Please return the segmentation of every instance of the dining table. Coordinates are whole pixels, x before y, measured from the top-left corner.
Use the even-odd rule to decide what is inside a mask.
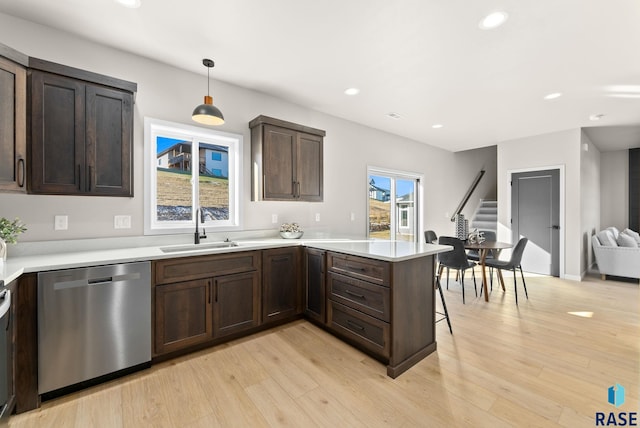
[[[494,257],[498,257],[499,253],[504,249],[512,248],[513,245],[509,243],[492,240],[485,240],[481,242],[472,242],[467,239],[464,243],[465,249],[473,250],[477,250],[479,254],[479,262],[482,268],[482,275],[483,279],[482,286],[484,290],[484,298],[487,303],[489,300],[489,296],[487,284],[486,266],[485,264],[486,258],[490,251],[494,251]],[[499,281],[502,287],[503,291],[505,290],[503,277],[500,270],[498,270]]]

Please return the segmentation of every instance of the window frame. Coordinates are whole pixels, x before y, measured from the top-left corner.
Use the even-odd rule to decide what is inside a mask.
[[[396,188],[396,182],[398,179],[415,181],[415,198],[414,202],[415,220],[415,228],[414,242],[420,242],[421,238],[421,232],[423,229],[423,222],[424,208],[423,204],[424,196],[424,175],[420,173],[415,172],[395,170],[386,168],[368,165],[366,173],[367,192],[366,213],[366,235],[368,239],[377,239],[370,236],[370,226],[369,222],[370,204],[369,179],[372,175],[384,176],[392,179],[390,193],[390,204],[394,204],[397,199]],[[390,207],[390,221],[392,225],[399,225],[397,217],[400,213],[396,207]],[[392,230],[392,240],[395,240],[394,234]],[[395,230],[395,234],[397,234],[398,230]]]
[[[199,205],[198,197],[199,179],[199,168],[192,167],[192,219],[188,220],[157,222],[157,151],[156,142],[158,136],[173,138],[192,142],[192,153],[197,150],[199,143],[211,144],[228,147],[229,181],[229,220],[206,220],[203,224],[210,232],[241,230],[242,209],[243,147],[243,135],[219,131],[213,129],[145,117],[144,124],[144,235],[151,235],[193,233],[195,226],[195,213]]]

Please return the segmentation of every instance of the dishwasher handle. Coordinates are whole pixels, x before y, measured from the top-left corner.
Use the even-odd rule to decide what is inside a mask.
[[[88,285],[92,285],[105,283],[109,283],[113,282],[113,277],[109,276],[111,277],[98,278],[88,279],[87,282]]]
[[[56,282],[52,285],[55,291],[72,288],[75,288],[107,284],[123,281],[139,280],[141,276],[140,272],[133,272],[131,273],[103,277],[89,278]]]

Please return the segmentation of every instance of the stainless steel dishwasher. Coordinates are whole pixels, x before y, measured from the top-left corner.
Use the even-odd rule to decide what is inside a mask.
[[[42,394],[70,386],[122,370],[150,362],[151,358],[151,301],[150,262],[131,263],[44,272],[38,274],[38,392]]]

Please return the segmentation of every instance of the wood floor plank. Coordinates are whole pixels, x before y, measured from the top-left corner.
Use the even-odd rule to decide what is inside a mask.
[[[153,373],[149,373],[148,375],[135,378],[127,382],[122,385],[122,403],[123,425],[126,428],[148,427],[149,428],[172,428],[172,423],[168,409],[170,404],[166,402],[165,396],[162,392],[162,385],[157,374]]]
[[[254,385],[246,389],[247,393],[268,422],[270,426],[275,427],[283,426],[286,427],[315,427],[319,426],[316,422],[311,419],[309,414],[273,379],[267,379],[259,384]]]

